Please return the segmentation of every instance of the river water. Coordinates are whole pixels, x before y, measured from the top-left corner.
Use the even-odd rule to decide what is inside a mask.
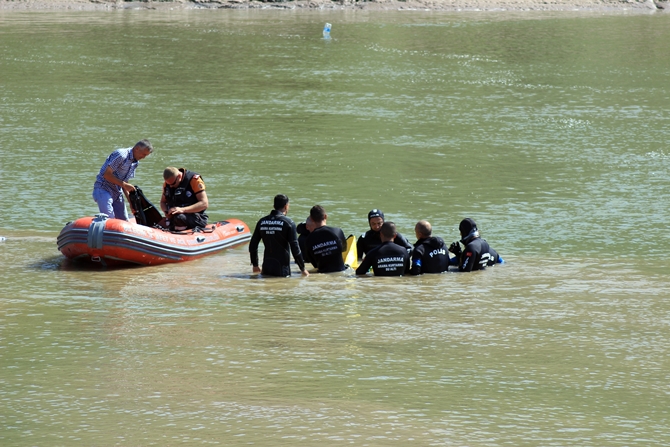
[[[670,19],[669,15],[498,13],[223,11],[116,11],[92,13],[0,13],[0,237],[0,386],[0,444],[4,446],[108,446],[189,445],[645,446],[670,444],[670,319],[668,210],[670,101]],[[427,218],[447,243],[457,239],[459,220],[471,216],[508,263],[483,272],[398,278],[356,278],[351,275],[313,275],[308,278],[260,279],[252,276],[246,246],[187,264],[111,270],[86,269],[68,264],[56,249],[55,238],[65,223],[98,210],[90,196],[96,173],[109,153],[143,138],[153,141],[156,152],[140,163],[135,181],[155,203],[159,200],[162,169],[173,164],[201,172],[207,184],[211,220],[239,217],[252,226],[270,210],[275,193],[290,195],[292,217],[300,222],[317,202],[327,208],[330,224],[357,235],[366,230],[366,212],[379,207],[412,242],[414,222]],[[325,22],[333,23],[330,41],[320,35]]]

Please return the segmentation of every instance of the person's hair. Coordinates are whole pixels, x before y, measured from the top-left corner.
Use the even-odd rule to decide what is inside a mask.
[[[289,202],[289,197],[283,194],[277,194],[274,198],[274,209],[276,210],[280,210],[284,208]]]
[[[430,223],[429,222],[425,220],[421,220],[416,224],[415,229],[418,233],[425,237],[427,237],[431,236],[432,232],[432,228]]]
[[[396,234],[397,234],[396,227],[394,223],[390,221],[388,221],[383,223],[381,227],[380,232],[384,237],[388,239],[392,239],[395,238]]]
[[[143,139],[136,143],[135,147],[145,148],[149,150],[149,154],[153,152],[153,147],[149,140],[145,139]]]
[[[320,205],[316,205],[311,208],[310,212],[310,216],[312,220],[316,223],[318,223],[323,222],[326,217],[326,212],[324,208]]]
[[[163,173],[163,177],[165,181],[166,180],[172,179],[179,175],[179,172],[178,168],[174,167],[166,167]]]

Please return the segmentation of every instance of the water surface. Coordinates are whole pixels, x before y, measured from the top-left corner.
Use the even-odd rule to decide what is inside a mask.
[[[460,14],[410,12],[118,11],[95,13],[1,13],[0,20],[0,235],[8,238],[0,244],[0,439],[3,445],[282,445],[639,446],[668,445],[669,339],[667,202],[670,57],[662,43],[670,40],[666,15]],[[436,234],[451,242],[463,217],[474,217],[488,240],[509,262],[484,272],[394,279],[330,275],[263,280],[251,276],[246,246],[188,264],[103,271],[72,266],[56,251],[55,238],[65,222],[97,211],[90,195],[95,176],[109,152],[149,137],[157,149],[138,169],[136,183],[157,203],[163,168],[174,164],[202,173],[207,185],[212,220],[239,217],[251,225],[268,212],[276,192],[291,196],[291,216],[300,222],[314,203],[326,206],[330,223],[356,235],[366,230],[366,211],[380,207],[411,241],[416,220],[429,219]],[[333,23],[332,40],[320,38],[324,22]]]

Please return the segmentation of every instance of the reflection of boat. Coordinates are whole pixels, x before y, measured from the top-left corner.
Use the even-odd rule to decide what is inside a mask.
[[[163,229],[140,225],[134,222],[108,218],[103,213],[92,217],[83,217],[65,225],[57,239],[58,248],[66,257],[77,261],[99,263],[103,265],[116,265],[126,263],[149,265],[182,262],[196,259],[248,242],[251,236],[248,226],[239,219],[231,219],[211,224],[199,231],[191,231],[171,232]]]

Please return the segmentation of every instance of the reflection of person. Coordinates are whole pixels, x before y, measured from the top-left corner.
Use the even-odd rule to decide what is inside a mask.
[[[289,200],[286,195],[280,194],[274,197],[274,210],[268,215],[259,220],[257,224],[249,244],[249,251],[254,273],[261,273],[265,276],[276,276],[285,277],[290,276],[290,250],[303,276],[309,276],[309,272],[306,270],[297,239],[296,227],[293,221],[286,216],[289,209]],[[262,239],[265,248],[262,269],[258,265],[258,246]]]
[[[368,214],[368,219],[370,230],[360,236],[357,241],[357,251],[359,259],[368,254],[368,252],[382,243],[380,236],[380,230],[384,221],[384,213],[378,209],[373,209]],[[394,242],[398,245],[404,247],[409,251],[412,247],[408,240],[404,236],[397,232]]]
[[[459,271],[465,271],[482,270],[489,266],[504,262],[497,252],[490,247],[486,240],[481,238],[478,230],[477,225],[473,219],[467,218],[462,220],[459,226],[459,231],[462,238],[460,241],[466,247],[462,251],[458,241],[450,244],[449,251],[456,255]]]
[[[417,223],[415,227],[416,236],[418,240],[414,245],[414,249],[412,252],[412,260],[410,273],[413,275],[419,275],[425,273],[441,273],[448,270],[449,262],[449,255],[444,240],[441,238],[432,236],[432,228],[429,222],[422,220]]]
[[[153,152],[153,148],[149,140],[141,140],[131,148],[118,149],[111,153],[102,166],[96,178],[93,191],[93,199],[97,202],[100,213],[104,213],[110,218],[129,220],[124,199],[129,193],[135,191],[135,187],[128,182],[134,175],[139,162]]]
[[[319,205],[314,205],[310,211],[310,217],[313,223],[313,228],[307,238],[305,243],[306,249],[305,254],[305,258],[317,268],[320,273],[338,272],[346,270],[341,252],[346,251],[347,244],[343,231],[339,228],[327,226],[327,215],[324,208]]]
[[[182,168],[168,167],[163,172],[164,183],[162,195],[160,201],[160,206],[165,215],[165,224],[172,230],[178,231],[195,228],[204,228],[207,224],[208,217],[205,211],[208,206],[208,200],[203,179],[199,174]]]
[[[408,272],[409,268],[409,254],[405,248],[393,242],[397,235],[396,228],[393,222],[384,222],[380,229],[380,235],[382,244],[371,250],[366,256],[356,270],[356,275],[365,275],[372,266],[374,276],[401,276]]]

